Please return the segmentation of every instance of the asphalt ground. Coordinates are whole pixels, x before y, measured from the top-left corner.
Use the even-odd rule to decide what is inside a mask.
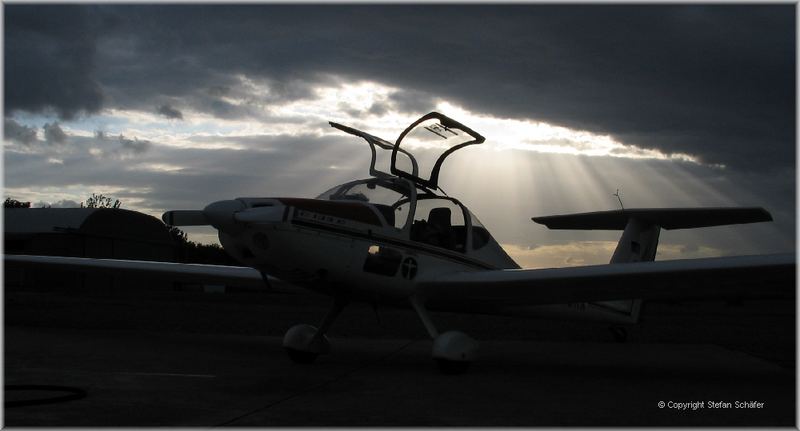
[[[433,317],[440,329],[460,329],[481,342],[480,358],[464,376],[441,375],[430,358],[431,343],[413,312],[356,305],[347,308],[330,332],[335,351],[311,365],[292,364],[281,349],[281,335],[295,323],[317,323],[327,308],[328,299],[308,294],[213,294],[198,292],[155,292],[80,293],[51,290],[5,291],[5,401],[20,404],[4,408],[4,426],[435,426],[795,426],[795,304],[780,302],[710,303],[651,303],[644,308],[640,325],[628,328],[629,341],[616,343],[606,324],[435,313]],[[736,401],[757,401],[762,407],[736,408]],[[701,402],[692,409],[679,409],[680,403]],[[713,409],[708,401],[731,403]]]

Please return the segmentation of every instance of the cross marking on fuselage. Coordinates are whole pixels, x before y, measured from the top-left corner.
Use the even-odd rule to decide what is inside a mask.
[[[418,266],[414,258],[408,257],[403,261],[401,270],[403,277],[409,280],[413,279],[416,274]]]

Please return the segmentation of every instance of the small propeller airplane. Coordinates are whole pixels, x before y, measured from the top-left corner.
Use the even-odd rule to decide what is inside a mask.
[[[337,185],[314,199],[276,197],[264,198],[239,198],[211,203],[202,210],[177,210],[165,212],[161,218],[169,226],[211,225],[218,230],[219,239],[226,252],[242,263],[244,267],[68,257],[5,255],[6,263],[102,272],[144,274],[181,281],[269,286],[272,277],[332,297],[332,306],[317,328],[304,323],[291,327],[284,336],[283,345],[292,361],[308,364],[331,349],[326,333],[345,306],[353,301],[404,306],[413,308],[433,342],[432,355],[444,373],[464,372],[477,356],[478,342],[458,330],[439,332],[428,310],[570,319],[587,319],[616,324],[637,323],[643,299],[794,298],[796,254],[745,256],[663,261],[654,261],[661,229],[683,229],[771,221],[771,215],[762,208],[688,208],[632,209],[539,217],[531,219],[552,229],[619,230],[623,232],[609,264],[551,269],[521,269],[462,202],[445,194],[438,185],[439,172],[447,156],[462,148],[483,143],[485,138],[461,123],[433,111],[417,120],[402,132],[394,144],[360,130],[331,122],[332,127],[365,140],[371,149],[370,177]],[[422,147],[443,150],[432,166],[421,166],[409,150]],[[375,168],[378,151],[391,151],[390,173]]]

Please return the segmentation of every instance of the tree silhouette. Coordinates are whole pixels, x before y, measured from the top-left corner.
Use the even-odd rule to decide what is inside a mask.
[[[167,225],[170,236],[176,245],[178,252],[178,261],[186,263],[194,263],[224,265],[239,265],[239,263],[229,256],[221,246],[217,244],[203,244],[188,240],[187,234],[176,226]]]
[[[113,199],[102,194],[98,194],[92,193],[92,196],[85,201],[81,203],[81,208],[109,208],[116,209],[121,206],[121,202],[117,199]]]
[[[187,234],[180,229],[176,226],[167,225],[170,236],[176,243],[180,245],[188,243]]]
[[[4,208],[30,208],[31,204],[30,202],[23,202],[10,198],[6,198],[4,202]]]

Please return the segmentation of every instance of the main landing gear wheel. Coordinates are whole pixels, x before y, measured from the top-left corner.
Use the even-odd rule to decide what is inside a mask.
[[[460,331],[449,331],[439,334],[420,298],[412,295],[409,299],[412,308],[415,310],[429,335],[433,340],[432,357],[436,362],[441,372],[445,374],[461,374],[467,371],[470,365],[477,358],[478,342]]]
[[[434,338],[432,353],[432,357],[436,362],[441,372],[445,374],[461,374],[467,371],[471,363],[477,356],[478,344],[475,340],[463,333],[458,331],[449,331],[439,335]]]
[[[283,346],[289,357],[293,362],[301,364],[308,364],[313,363],[320,354],[330,353],[330,344],[326,336],[320,333],[318,329],[312,325],[302,324],[298,324],[289,329],[286,333],[283,340]]]

